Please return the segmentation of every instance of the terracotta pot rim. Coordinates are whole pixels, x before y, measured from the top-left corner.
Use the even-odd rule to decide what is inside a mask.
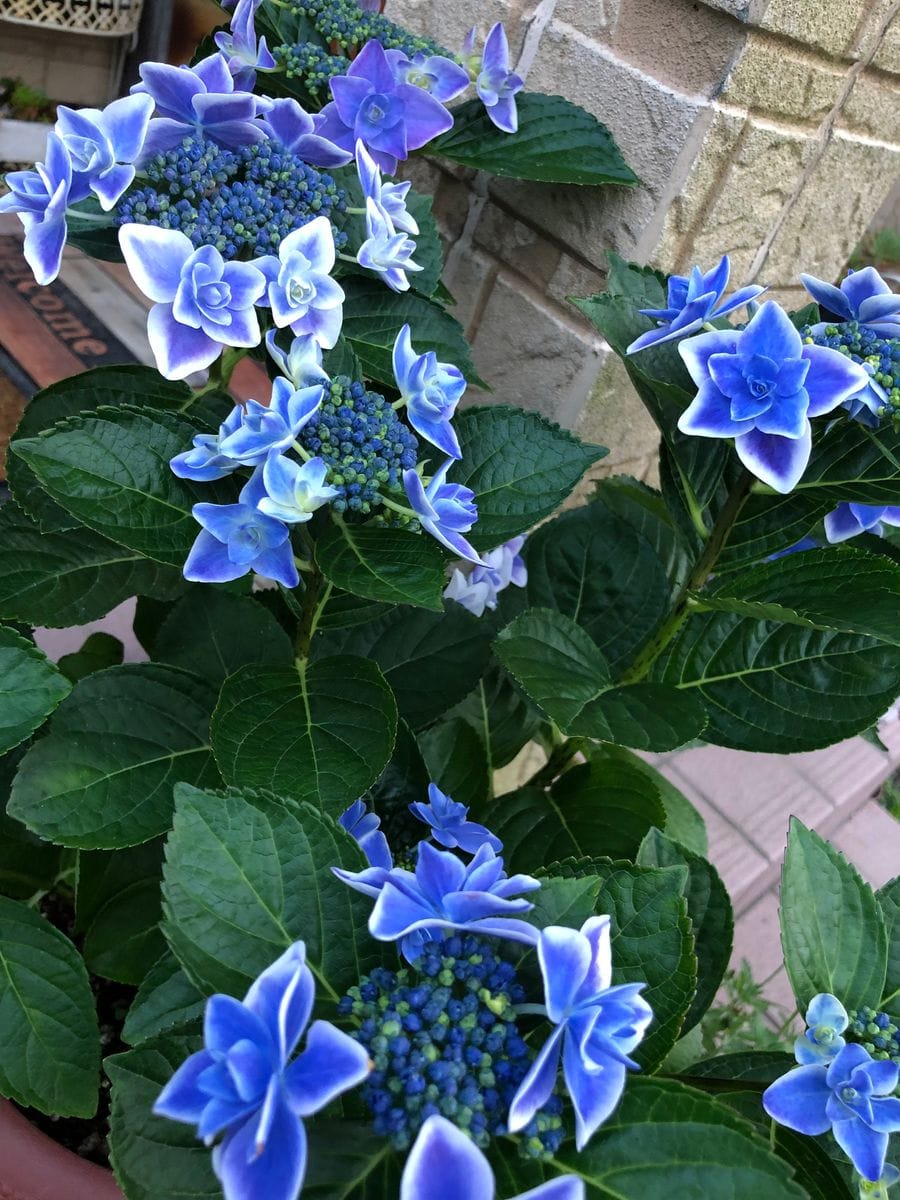
[[[9,1102],[0,1099],[0,1200],[125,1200],[110,1171],[83,1159],[53,1140],[33,1125]]]

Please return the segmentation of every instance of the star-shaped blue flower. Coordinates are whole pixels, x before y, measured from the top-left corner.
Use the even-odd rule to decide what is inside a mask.
[[[58,107],[56,129],[70,155],[73,173],[71,200],[76,202],[85,198],[93,191],[104,211],[110,211],[133,181],[136,174],[135,163],[141,155],[154,105],[150,97],[141,93],[115,100],[104,109],[83,108],[76,110],[63,106]]]
[[[434,783],[430,783],[428,789],[429,803],[415,802],[410,804],[409,809],[418,819],[430,826],[432,839],[448,849],[460,848],[467,853],[474,854],[483,845],[488,845],[498,854],[502,849],[502,842],[480,823],[468,821],[468,808],[444,793]]]
[[[257,38],[254,19],[262,0],[238,0],[234,9],[229,32],[221,31],[214,36],[215,46],[225,57],[236,88],[252,92],[258,70],[273,70],[277,64],[267,45],[265,37]]]
[[[806,274],[801,274],[800,278],[807,290],[819,306],[827,323],[857,321],[875,331],[885,338],[900,338],[900,295],[894,293],[875,267],[869,266],[857,271],[850,271],[838,287]],[[813,327],[816,332],[825,325]]]
[[[450,423],[459,402],[466,388],[466,381],[461,371],[455,365],[439,362],[434,351],[418,354],[412,349],[410,325],[405,324],[398,333],[393,349],[392,361],[394,373],[401,399],[405,402],[409,422],[416,432],[452,459],[460,459],[461,451],[457,437]]]
[[[454,460],[448,459],[435,474],[426,487],[415,469],[410,468],[403,473],[404,486],[412,509],[420,520],[423,528],[457,556],[480,565],[483,561],[472,546],[462,535],[470,530],[477,520],[477,508],[474,502],[474,491],[462,485],[446,483],[446,475]]]
[[[883,536],[883,525],[900,526],[900,506],[880,506],[848,502],[842,502],[824,518],[825,531],[828,542],[838,543],[866,532],[879,536]]]
[[[38,284],[47,285],[59,274],[67,233],[66,212],[69,202],[73,179],[72,160],[60,136],[52,131],[48,136],[44,163],[37,164],[34,170],[10,172],[5,179],[10,192],[0,198],[0,212],[14,212],[25,229],[24,256]]]
[[[476,92],[493,124],[503,132],[514,133],[518,130],[518,117],[515,96],[524,86],[524,79],[511,69],[508,39],[503,24],[499,21],[493,25],[486,38],[480,64],[474,68]],[[475,44],[476,31],[474,27],[467,36],[464,45],[464,53],[467,58],[472,58]]]
[[[340,494],[339,489],[325,483],[329,468],[322,458],[314,457],[301,464],[274,451],[268,457],[262,468],[263,480],[267,494],[258,501],[258,507],[260,512],[289,524],[305,523],[311,520],[313,513]]]

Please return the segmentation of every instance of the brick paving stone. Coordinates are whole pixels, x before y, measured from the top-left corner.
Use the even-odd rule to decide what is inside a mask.
[[[872,886],[879,888],[900,873],[900,822],[875,800],[870,800],[831,836],[831,843],[848,858]]]

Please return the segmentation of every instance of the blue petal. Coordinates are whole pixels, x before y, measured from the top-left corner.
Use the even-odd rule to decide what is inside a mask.
[[[891,289],[874,266],[869,266],[860,270],[850,271],[841,283],[840,288],[850,305],[854,316],[858,316],[862,304],[871,297],[890,295]]]
[[[780,1124],[806,1135],[815,1136],[826,1132],[832,1125],[826,1114],[827,1103],[832,1093],[826,1081],[827,1068],[823,1066],[804,1066],[793,1069],[770,1085],[763,1094],[762,1103],[767,1114]]]
[[[233,997],[221,994],[214,994],[207,1003],[204,1018],[204,1041],[207,1048],[214,1052],[224,1052],[239,1041],[248,1040],[273,1052],[277,1044],[259,1016]]]
[[[126,224],[119,230],[119,243],[132,279],[147,297],[157,303],[173,302],[181,280],[183,268],[194,253],[194,248],[187,236],[178,230],[167,230],[153,226]]]
[[[306,1135],[301,1121],[289,1109],[283,1095],[276,1094],[273,1110],[268,1121],[264,1146],[260,1147],[257,1140],[259,1122],[255,1114],[226,1136],[223,1142],[213,1151],[213,1168],[222,1185],[226,1200],[297,1200],[305,1174],[307,1153]]]
[[[305,945],[301,940],[290,947],[256,979],[244,999],[244,1005],[259,1017],[268,1030],[278,1050],[282,1064],[291,1056],[307,1024],[315,998],[315,985],[312,973],[306,964]]]
[[[343,1092],[361,1083],[372,1069],[367,1050],[347,1034],[325,1021],[316,1021],[310,1028],[303,1052],[288,1068],[285,1074],[285,1087],[290,1108],[300,1117],[309,1116],[323,1108]]]
[[[865,1066],[873,1061],[871,1057],[864,1047],[855,1043],[850,1043],[842,1049],[828,1068],[827,1082],[830,1088],[837,1088],[848,1080],[852,1072],[861,1066]]]
[[[485,1157],[468,1136],[444,1117],[433,1115],[425,1121],[407,1158],[400,1186],[400,1200],[494,1200],[495,1184],[493,1173]]]
[[[741,435],[735,439],[735,448],[740,459],[752,474],[781,494],[786,494],[793,490],[805,471],[811,451],[811,429],[807,423],[806,433],[801,438],[795,439],[754,431]]]
[[[581,933],[587,940],[591,949],[591,963],[583,983],[582,996],[596,995],[610,988],[612,976],[611,935],[611,922],[609,916],[603,915],[588,918],[581,927]]]
[[[576,1148],[581,1151],[599,1127],[612,1113],[619,1101],[624,1089],[627,1070],[624,1065],[610,1057],[600,1069],[585,1069],[576,1039],[570,1034],[566,1037],[563,1052],[563,1067],[565,1082],[576,1114]]]
[[[555,1028],[536,1056],[512,1100],[508,1120],[509,1131],[514,1134],[525,1128],[550,1096],[556,1083],[561,1047],[565,1029],[563,1025]]]
[[[699,387],[709,380],[710,374],[708,363],[712,354],[734,353],[743,334],[735,329],[704,333],[681,342],[678,347],[679,354],[683,360],[694,383]]]
[[[252,568],[257,574],[280,583],[285,587],[291,589],[295,588],[299,582],[299,575],[294,558],[291,542],[287,540],[280,545],[264,550],[251,564]]]
[[[844,1006],[834,995],[827,993],[820,993],[813,997],[809,1004],[805,1017],[805,1021],[808,1027],[825,1026],[833,1029],[838,1033],[843,1033],[849,1022],[848,1014]]]
[[[765,292],[768,288],[758,285],[748,285],[738,290],[727,300],[722,303],[712,314],[713,319],[721,318],[747,304]]]
[[[875,1097],[871,1100],[873,1117],[870,1123],[872,1128],[879,1132],[890,1133],[900,1132],[900,1098],[885,1095],[881,1097]],[[896,1084],[896,1064],[885,1062],[880,1062],[873,1065],[888,1067],[894,1067],[894,1079]]]
[[[677,426],[681,432],[698,436],[731,438],[749,433],[754,427],[754,419],[735,420],[731,414],[731,401],[709,378],[700,387],[696,397],[679,418]]]
[[[520,1195],[512,1200],[585,1200],[586,1195],[584,1182],[576,1176],[561,1176]]]
[[[158,303],[150,310],[147,329],[148,339],[160,373],[169,379],[180,380],[211,365],[221,352],[221,345],[210,337],[201,329],[194,329],[178,322],[174,317],[171,304]]]
[[[780,305],[770,300],[763,304],[742,333],[738,351],[744,359],[754,355],[762,355],[780,364],[784,359],[799,358],[803,347],[803,342],[798,331]]]
[[[154,1103],[153,1112],[157,1115],[188,1124],[197,1124],[210,1097],[197,1089],[197,1078],[212,1065],[213,1059],[209,1051],[203,1050],[190,1056],[178,1069]]]
[[[551,925],[541,931],[538,947],[538,957],[544,984],[546,1004],[549,1018],[553,1023],[560,1023],[571,1006],[591,967],[592,949],[586,937],[578,930]]]
[[[824,312],[831,313],[845,320],[852,320],[853,314],[849,301],[842,291],[833,285],[807,274],[801,273],[800,279],[809,294]]]
[[[826,515],[824,519],[825,534],[828,542],[834,544],[847,540],[860,534],[864,530],[853,512],[849,503],[842,502],[836,509]]]
[[[188,555],[183,568],[183,575],[188,581],[206,583],[228,582],[247,574],[249,568],[232,562],[228,555],[227,547],[204,528],[198,535]]]
[[[802,356],[811,365],[804,385],[810,396],[809,417],[815,417],[828,412],[869,385],[869,376],[863,367],[840,352],[827,347],[813,346],[804,346]]]
[[[761,433],[778,435],[782,437],[796,439],[804,436],[809,426],[808,416],[809,396],[806,390],[802,388],[793,395],[783,396],[775,395],[769,407],[755,418],[756,429]]]
[[[884,1169],[889,1140],[888,1134],[874,1131],[857,1118],[837,1122],[831,1127],[835,1140],[848,1156],[859,1174],[871,1182],[878,1182]]]

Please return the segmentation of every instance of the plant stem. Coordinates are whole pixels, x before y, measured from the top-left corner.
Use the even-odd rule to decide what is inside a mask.
[[[546,764],[537,771],[523,786],[530,787],[545,787],[552,783],[562,772],[568,764],[589,742],[586,738],[573,737],[563,741],[553,749]]]
[[[654,663],[682,626],[690,611],[692,593],[700,589],[709,578],[733,528],[739,514],[750,493],[754,477],[744,469],[731,491],[710,533],[703,551],[676,599],[673,610],[653,639],[647,643],[632,665],[619,682],[623,684],[633,683],[645,678]]]
[[[313,568],[312,572],[307,580],[302,612],[299,622],[295,645],[297,658],[303,660],[308,658],[310,645],[317,628],[322,612],[330,597],[333,585],[325,582],[324,577],[317,568]]]

